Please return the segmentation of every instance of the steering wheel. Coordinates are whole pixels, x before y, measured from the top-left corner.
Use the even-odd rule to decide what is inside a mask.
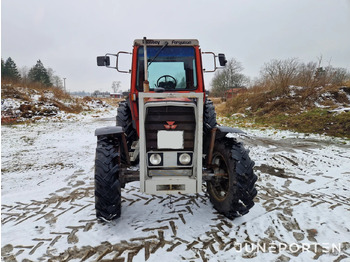
[[[157,81],[157,87],[161,87],[167,89],[175,89],[176,85],[177,85],[177,81],[173,76],[169,75],[164,75],[160,77],[159,77]],[[164,78],[164,81],[160,81],[160,80]],[[167,82],[167,78],[170,78],[169,82],[168,80]]]

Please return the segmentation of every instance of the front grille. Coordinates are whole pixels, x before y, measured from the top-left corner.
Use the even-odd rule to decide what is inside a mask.
[[[167,121],[175,121],[174,125],[178,125],[175,130],[184,131],[184,150],[189,151],[193,151],[194,145],[195,131],[196,125],[194,109],[193,107],[169,106],[160,106],[158,107],[148,107],[146,113],[145,127],[146,139],[146,150],[148,151],[157,149],[157,130],[166,130],[164,125],[167,125]]]

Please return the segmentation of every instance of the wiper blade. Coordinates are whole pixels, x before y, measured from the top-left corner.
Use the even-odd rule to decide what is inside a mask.
[[[148,65],[148,66],[152,65],[150,64],[155,61],[155,60],[163,49],[168,45],[168,42],[165,42],[165,43],[161,48],[151,60]]]

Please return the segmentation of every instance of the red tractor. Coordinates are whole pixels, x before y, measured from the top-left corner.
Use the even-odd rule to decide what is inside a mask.
[[[202,60],[202,54],[198,40],[190,39],[142,39],[134,40],[132,56],[132,67],[130,71],[119,70],[118,61],[120,54],[131,54],[124,52],[97,57],[97,65],[113,68],[120,72],[131,73],[131,88],[127,101],[120,102],[115,126],[96,129],[97,143],[95,166],[95,205],[97,218],[108,220],[118,218],[121,214],[121,189],[130,181],[140,181],[140,191],[151,194],[190,194],[202,192],[203,182],[206,182],[206,189],[215,209],[230,219],[246,214],[254,204],[253,200],[257,193],[255,186],[257,178],[253,171],[254,163],[248,155],[248,151],[234,138],[226,136],[230,133],[243,133],[239,129],[217,125],[214,105],[207,97],[204,86]],[[217,68],[216,59],[218,58],[220,66],[225,66],[226,62],[225,55],[206,52],[214,57],[214,72]],[[115,57],[116,65],[110,66],[111,57]]]

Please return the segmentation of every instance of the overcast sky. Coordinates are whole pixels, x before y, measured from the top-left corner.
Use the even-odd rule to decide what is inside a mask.
[[[84,90],[90,92],[95,90],[112,91],[111,87],[112,81],[122,81],[122,90],[129,90],[130,75],[118,73],[114,70],[96,66],[96,56],[121,51],[131,51],[134,38],[194,38],[199,40],[202,50],[225,53],[227,58],[234,58],[242,63],[246,76],[258,77],[261,66],[272,59],[283,59],[295,57],[304,62],[315,61],[322,55],[325,66],[331,61],[332,66],[347,68],[350,72],[350,0],[196,0],[132,0],[1,0],[1,56],[4,60],[11,56],[19,68],[26,66],[30,69],[40,58],[45,67],[51,67],[58,76],[66,78],[67,90],[72,91]],[[206,76],[206,86],[209,87],[213,73]],[[124,60],[131,64],[131,58],[127,57]]]

